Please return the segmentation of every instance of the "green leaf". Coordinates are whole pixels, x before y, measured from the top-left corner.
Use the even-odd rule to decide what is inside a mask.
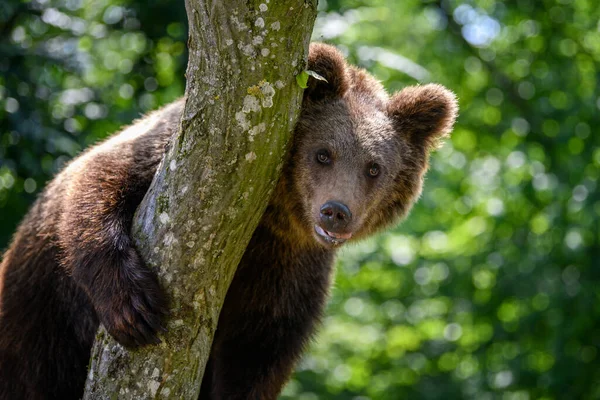
[[[296,75],[296,79],[297,83],[301,88],[305,89],[308,87],[307,84],[308,79],[309,75],[307,72],[308,71],[302,71],[300,74]]]
[[[296,75],[296,80],[298,84],[301,88],[306,89],[309,76],[314,78],[318,80],[328,82],[326,79],[314,71],[310,70],[305,70],[300,73],[301,74]]]

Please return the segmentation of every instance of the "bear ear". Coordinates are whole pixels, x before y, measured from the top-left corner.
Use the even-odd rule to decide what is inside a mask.
[[[438,146],[441,140],[451,132],[457,116],[458,106],[456,96],[442,85],[434,84],[428,84],[423,86],[414,86],[406,88],[392,96],[387,107],[388,115],[393,119],[395,127],[400,133],[408,136],[412,143],[427,150],[431,150]]]
[[[325,79],[325,81],[309,76],[305,93],[305,97],[315,101],[330,98],[340,97],[345,93],[349,86],[347,74],[346,62],[341,52],[331,45],[320,43],[311,43],[310,46],[307,66],[307,70],[313,71]]]

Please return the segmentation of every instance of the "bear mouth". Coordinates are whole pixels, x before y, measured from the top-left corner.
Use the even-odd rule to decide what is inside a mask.
[[[317,234],[317,236],[327,244],[333,245],[335,246],[343,244],[344,242],[352,237],[352,233],[340,233],[330,232],[325,230],[318,225],[315,225],[314,229]]]

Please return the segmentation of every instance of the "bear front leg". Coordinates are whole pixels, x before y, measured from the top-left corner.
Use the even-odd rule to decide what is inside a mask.
[[[167,313],[167,301],[154,272],[145,265],[134,246],[129,233],[135,211],[147,190],[152,177],[151,173],[135,175],[135,168],[125,163],[114,162],[116,156],[103,160],[97,160],[100,165],[88,168],[85,174],[78,175],[71,185],[71,196],[63,211],[60,226],[60,243],[64,255],[63,266],[69,271],[72,278],[88,295],[101,323],[118,342],[126,346],[136,346],[159,343],[156,333],[162,330],[162,320]]]
[[[245,316],[244,321],[237,321],[237,333],[226,337],[221,337],[219,330],[217,330],[207,370],[204,377],[200,400],[276,400],[283,387],[291,375],[312,330],[312,321],[307,322],[297,317],[285,317]]]

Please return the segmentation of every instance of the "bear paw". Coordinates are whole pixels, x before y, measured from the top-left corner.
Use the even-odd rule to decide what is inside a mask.
[[[133,248],[127,262],[120,266],[117,276],[113,276],[101,292],[102,296],[94,301],[100,321],[111,335],[121,344],[127,347],[133,347],[160,343],[161,341],[157,336],[157,332],[167,332],[163,326],[162,321],[168,312],[166,297],[154,273],[144,265]]]

